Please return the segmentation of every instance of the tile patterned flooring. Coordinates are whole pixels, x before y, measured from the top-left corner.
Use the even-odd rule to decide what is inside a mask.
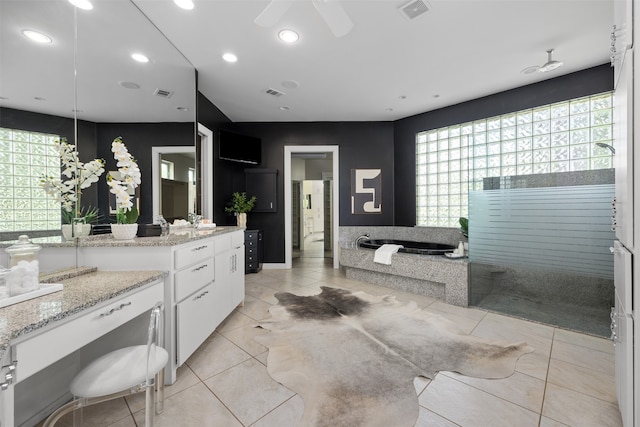
[[[527,341],[536,351],[519,358],[514,376],[505,379],[493,380],[471,378],[448,372],[441,372],[432,380],[418,377],[414,383],[419,397],[420,413],[416,426],[525,427],[529,426],[552,427],[564,426],[597,427],[622,425],[616,401],[614,378],[614,355],[611,341],[472,308],[468,309],[448,305],[438,300],[346,279],[341,271],[331,269],[323,259],[300,259],[292,270],[266,270],[246,276],[246,298],[244,306],[237,308],[224,322],[179,369],[176,384],[166,387],[165,411],[156,418],[156,426],[275,427],[296,426],[303,410],[303,401],[298,395],[271,379],[266,370],[266,348],[254,341],[253,336],[266,332],[254,327],[259,320],[268,317],[268,308],[277,301],[272,295],[279,290],[302,295],[317,294],[324,285],[362,291],[372,294],[394,294],[400,300],[415,300],[423,310],[439,314],[457,323],[462,329],[475,336],[512,341]],[[131,427],[144,424],[144,396],[139,395],[84,409],[85,426]],[[63,418],[59,425],[68,425]]]

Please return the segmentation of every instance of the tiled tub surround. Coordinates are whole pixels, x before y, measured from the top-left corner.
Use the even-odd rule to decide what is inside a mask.
[[[355,240],[360,236],[368,234],[370,239],[390,239],[440,243],[456,245],[462,240],[466,240],[456,228],[411,227],[340,227],[340,265],[345,268],[346,276],[351,279],[363,281],[399,290],[441,299],[450,304],[464,307],[468,306],[468,263],[466,259],[449,259],[443,256],[423,255],[397,253],[392,256],[391,265],[378,264],[373,262],[375,250],[355,247]]]
[[[126,271],[108,272],[87,268],[77,270],[67,269],[57,275],[49,275],[41,280],[64,283],[64,290],[0,309],[0,372],[4,385],[0,391],[0,425],[32,425],[57,407],[70,399],[69,384],[74,374],[89,361],[108,351],[124,346],[143,342],[148,324],[148,312],[155,303],[163,299],[166,271]],[[12,375],[11,381],[7,381],[7,373]],[[10,365],[15,366],[15,370],[11,371]]]

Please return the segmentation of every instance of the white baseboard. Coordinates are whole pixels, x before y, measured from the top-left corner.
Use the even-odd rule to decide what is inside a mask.
[[[262,266],[262,268],[266,270],[269,269],[287,269],[286,264],[284,263],[263,263]]]

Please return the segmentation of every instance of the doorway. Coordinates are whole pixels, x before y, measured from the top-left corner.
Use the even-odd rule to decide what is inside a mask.
[[[312,180],[292,181],[292,227],[293,231],[292,238],[292,258],[333,258],[333,253],[331,242],[331,218],[332,206],[331,179],[324,180]],[[296,163],[301,160],[308,163],[305,159],[294,157],[292,166],[295,175]],[[331,158],[327,159],[330,168]],[[311,166],[307,164],[305,168]]]
[[[339,163],[337,146],[285,146],[285,171],[284,175],[285,189],[285,268],[291,268],[293,257],[333,258],[333,268],[339,268],[338,251],[338,190],[339,186],[337,173]]]

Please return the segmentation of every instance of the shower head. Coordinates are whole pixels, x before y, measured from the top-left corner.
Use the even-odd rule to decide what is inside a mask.
[[[596,143],[596,145],[600,147],[609,149],[613,155],[614,153],[615,155],[615,151],[614,147],[608,144],[600,142]]]

